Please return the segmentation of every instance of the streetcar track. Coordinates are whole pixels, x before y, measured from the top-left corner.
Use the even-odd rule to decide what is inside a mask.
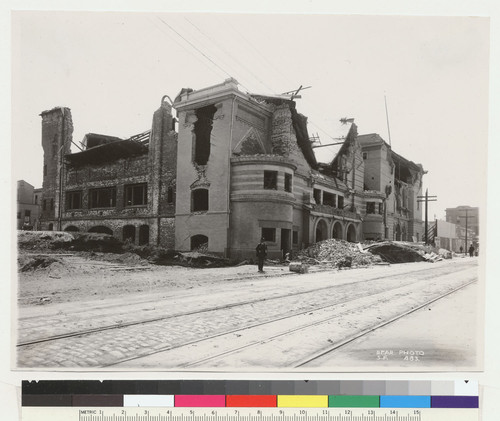
[[[454,289],[428,301],[425,303],[400,314],[375,326],[364,330],[355,335],[336,344],[318,353],[312,357],[298,361],[294,367],[295,368],[299,368],[304,366],[313,361],[318,360],[328,354],[354,341],[394,322],[429,305],[454,293],[478,281],[475,279],[464,284]]]
[[[263,326],[288,319],[304,315],[308,313],[325,309],[329,307],[343,305],[354,301],[371,297],[379,294],[383,294],[388,291],[379,291],[379,292],[358,297],[318,307],[313,310],[310,309],[296,313],[283,316],[266,321],[246,326],[243,328],[239,327],[223,332],[217,334],[171,346],[167,346],[156,350],[152,352],[145,353],[132,357],[122,359],[109,364],[102,365],[101,367],[108,367],[143,358],[160,353],[170,351],[187,346],[196,344],[245,330]],[[280,333],[272,337],[257,341],[254,343],[240,347],[236,350],[226,351],[220,354],[198,361],[181,365],[181,367],[188,367],[203,362],[218,358],[224,355],[230,354],[249,347],[268,342],[278,337],[314,326],[326,323],[332,320],[350,312],[350,309],[341,313],[318,322],[318,321],[290,330],[284,333]],[[410,284],[405,284],[394,289],[390,292],[407,287]],[[371,304],[360,307],[363,308],[369,308]],[[468,283],[476,282],[474,280]]]
[[[109,325],[95,328],[61,334],[18,343],[16,347],[22,347],[65,339],[90,335],[107,331],[163,321],[171,319],[222,310],[229,309],[240,306],[249,305],[284,298],[313,293],[320,291],[337,288],[344,286],[352,286],[358,284],[364,284],[382,279],[387,280],[391,278],[398,278],[410,273],[413,274],[431,271],[435,268],[428,268],[416,271],[415,270],[388,276],[379,276],[372,279],[343,284],[332,285],[305,291],[301,291],[289,294],[284,294],[252,300],[250,300],[202,309],[193,311],[181,312],[167,316],[164,316],[118,324]],[[453,269],[439,275],[442,276],[456,272]],[[427,281],[430,278],[424,277],[416,282]],[[311,312],[311,308],[306,311],[297,313],[295,315]],[[333,304],[315,308],[315,310],[331,306]],[[342,304],[353,300],[348,300],[335,304]],[[283,318],[294,317],[292,316],[284,316]],[[363,297],[367,297],[374,294],[370,294]],[[414,283],[415,281],[411,281],[408,283]],[[219,335],[213,336],[218,338]],[[404,284],[403,287],[409,284]]]
[[[180,365],[183,368],[194,366],[221,358],[255,346],[267,343],[281,337],[324,324],[328,323],[346,314],[349,314],[353,310],[347,310],[321,320],[306,324],[268,337],[233,349],[192,362]],[[401,318],[457,291],[477,281],[474,280],[437,297],[418,306],[376,326],[363,330],[360,334],[329,347],[330,351],[323,352],[322,356],[347,344],[359,338]],[[356,311],[363,310],[372,307],[372,304],[367,304],[357,308]],[[300,364],[293,367],[298,368],[305,364]],[[316,357],[308,361],[313,361]],[[389,300],[381,300],[383,302]]]

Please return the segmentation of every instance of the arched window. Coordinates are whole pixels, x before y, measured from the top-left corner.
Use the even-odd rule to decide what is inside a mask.
[[[209,193],[208,189],[202,189],[197,189],[192,191],[191,196],[191,206],[192,212],[208,211],[209,205]]]
[[[339,222],[335,222],[333,228],[332,234],[332,238],[339,239],[343,239],[342,230],[342,224]]]
[[[352,224],[351,223],[348,227],[347,232],[347,241],[352,242],[356,242],[357,240],[356,229],[354,225]]]
[[[191,239],[191,250],[195,250],[204,247],[208,247],[208,237],[204,235],[198,234],[199,235],[192,236]]]
[[[109,228],[105,226],[94,226],[89,229],[88,232],[99,233],[113,235],[113,231]]]
[[[325,221],[324,220],[320,220],[317,225],[316,228],[316,235],[315,242],[317,242],[325,240],[328,238],[327,229],[327,225]]]

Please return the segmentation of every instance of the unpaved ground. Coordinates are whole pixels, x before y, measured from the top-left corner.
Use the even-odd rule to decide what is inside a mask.
[[[20,306],[70,302],[120,297],[128,294],[153,292],[160,294],[179,289],[190,289],[202,286],[218,285],[231,279],[245,279],[249,277],[263,277],[290,274],[286,266],[267,266],[264,274],[258,274],[256,265],[247,265],[236,267],[199,269],[179,266],[160,266],[154,265],[132,253],[119,254],[82,252],[72,253],[28,253],[21,251],[19,255],[20,268],[27,267],[26,271],[19,271],[18,288],[18,302]],[[41,265],[28,269],[29,265],[36,259],[42,259],[49,263],[45,268]]]

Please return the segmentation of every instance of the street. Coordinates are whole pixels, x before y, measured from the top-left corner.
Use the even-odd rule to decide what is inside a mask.
[[[473,369],[478,367],[480,344],[478,333],[480,309],[476,303],[479,293],[477,258],[458,258],[435,263],[415,263],[354,269],[322,271],[301,275],[288,272],[286,267],[265,267],[266,273],[258,274],[255,266],[210,270],[163,267],[147,267],[121,276],[128,287],[117,286],[119,293],[114,294],[105,280],[110,268],[101,267],[102,292],[71,294],[86,278],[75,276],[73,288],[70,279],[62,279],[69,291],[46,305],[34,305],[34,297],[19,299],[17,361],[19,368],[65,368],[224,370],[278,369],[317,370],[398,370]],[[140,285],[150,279],[149,288],[133,289],[134,282]],[[87,274],[87,278],[97,278],[96,274]],[[117,274],[113,285],[118,285]]]

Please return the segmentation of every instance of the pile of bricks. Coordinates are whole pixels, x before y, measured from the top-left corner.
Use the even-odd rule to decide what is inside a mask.
[[[363,251],[357,244],[348,242],[343,240],[329,239],[314,244],[302,251],[296,256],[296,260],[312,265],[325,264],[335,266],[340,269],[341,268],[360,266],[367,266],[381,262],[380,257]]]

